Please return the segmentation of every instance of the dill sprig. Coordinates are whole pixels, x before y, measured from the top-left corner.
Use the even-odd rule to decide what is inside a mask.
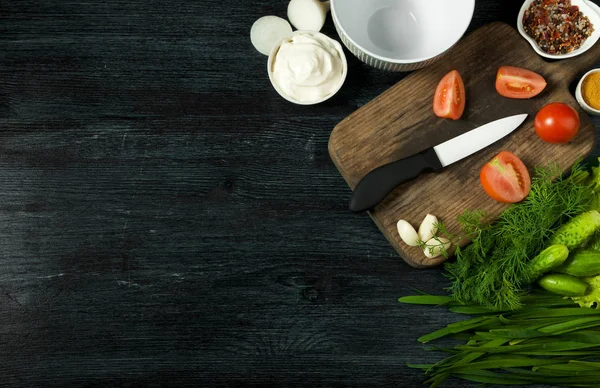
[[[455,252],[456,260],[445,264],[446,274],[452,281],[449,291],[454,299],[461,303],[474,303],[495,309],[506,309],[513,310],[521,307],[521,298],[525,285],[529,282],[527,271],[527,263],[545,247],[549,238],[556,229],[568,219],[586,210],[593,199],[593,195],[584,181],[588,175],[577,162],[568,177],[562,177],[557,164],[536,169],[528,197],[523,202],[511,206],[501,214],[495,223],[488,223],[485,214],[480,211],[467,211],[457,217],[464,235],[472,241],[465,249],[458,247]],[[457,236],[452,236],[453,242],[461,239]]]

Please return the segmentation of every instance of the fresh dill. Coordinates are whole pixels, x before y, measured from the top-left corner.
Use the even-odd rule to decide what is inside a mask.
[[[487,222],[485,213],[478,211],[466,211],[458,217],[463,236],[449,236],[454,243],[466,237],[472,242],[464,248],[457,247],[455,253],[456,261],[445,263],[446,275],[453,281],[449,289],[454,299],[461,303],[474,303],[495,309],[518,309],[521,305],[520,298],[523,294],[523,288],[530,282],[527,278],[527,263],[545,247],[549,237],[566,220],[586,210],[593,199],[593,194],[585,182],[586,173],[578,163],[572,169],[569,177],[562,177],[557,165],[536,169],[528,197],[521,203],[513,205],[503,212],[494,223]],[[443,234],[448,234],[443,225],[438,225]]]

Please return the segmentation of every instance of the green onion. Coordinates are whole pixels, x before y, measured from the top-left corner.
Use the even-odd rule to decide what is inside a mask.
[[[527,295],[522,298],[523,308],[512,311],[494,311],[474,305],[461,305],[444,297],[440,298],[432,295],[425,295],[399,299],[404,303],[411,303],[441,306],[471,315],[467,319],[449,324],[445,327],[420,337],[419,341],[428,342],[447,337],[463,340],[463,344],[450,347],[432,347],[432,350],[445,352],[447,356],[435,364],[409,364],[410,368],[422,369],[428,377],[426,383],[436,388],[452,377],[479,383],[511,385],[532,384],[546,384],[577,387],[600,387],[600,356],[600,310],[579,307],[571,301],[545,293]]]

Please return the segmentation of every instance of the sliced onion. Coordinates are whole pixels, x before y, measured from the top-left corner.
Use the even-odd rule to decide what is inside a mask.
[[[294,27],[299,30],[320,31],[324,25],[327,13],[329,10],[330,6],[328,1],[324,2],[317,0],[291,0],[288,6],[287,12],[288,18]]]
[[[264,16],[255,21],[251,28],[250,36],[253,46],[261,53],[268,56],[275,45],[284,38],[292,34],[292,29],[287,20],[276,16]]]

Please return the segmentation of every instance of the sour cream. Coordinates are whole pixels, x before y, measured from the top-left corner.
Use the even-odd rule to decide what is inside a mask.
[[[340,45],[322,34],[311,32],[299,32],[284,41],[276,52],[270,66],[271,80],[279,93],[283,94],[293,101],[306,104],[319,102],[334,94],[341,86],[345,78],[346,73],[345,58]]]

